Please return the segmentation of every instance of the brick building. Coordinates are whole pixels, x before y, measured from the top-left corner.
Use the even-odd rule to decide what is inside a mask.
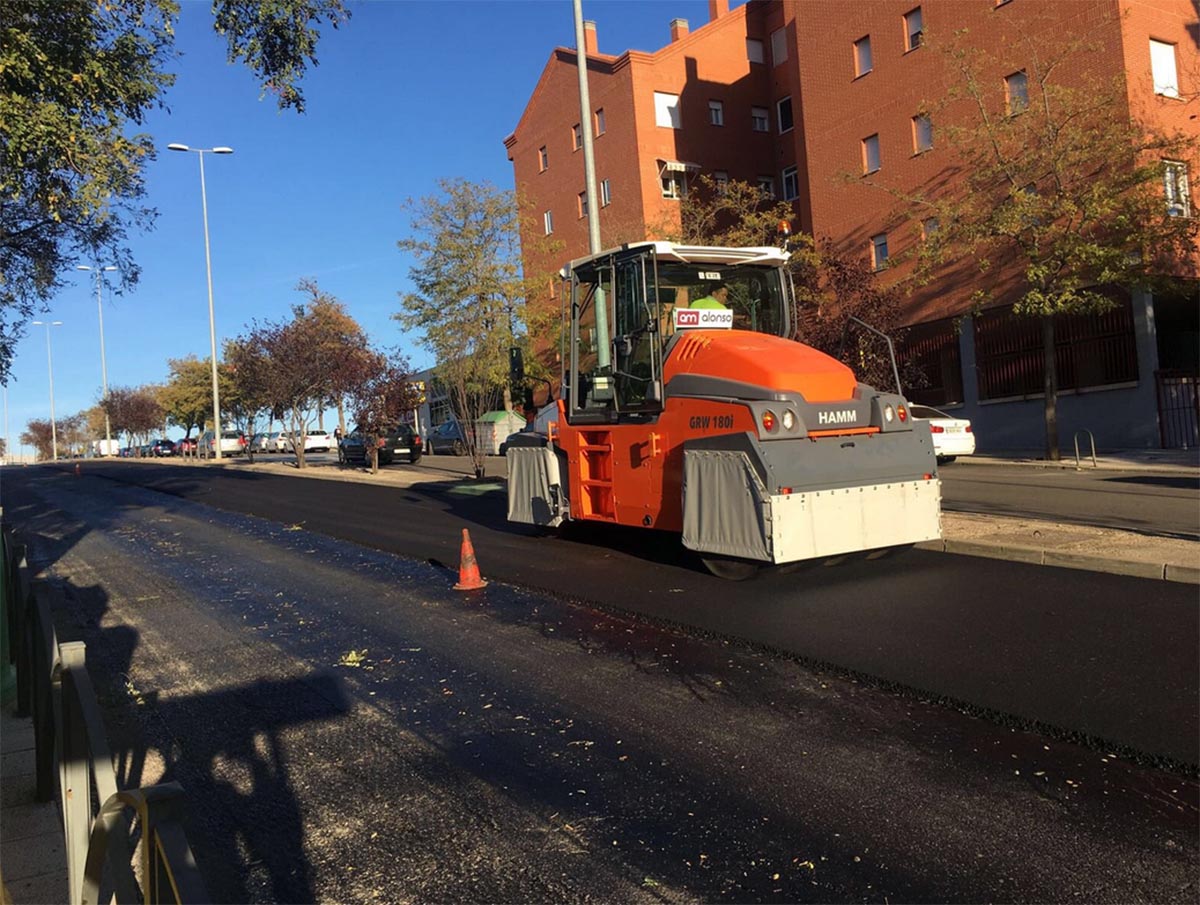
[[[1085,37],[1103,50],[1075,56],[1062,78],[1083,87],[1125,75],[1125,107],[1111,111],[1116,123],[1133,115],[1167,129],[1200,135],[1200,23],[1189,0],[950,0],[850,2],[846,0],[755,0],[730,10],[727,0],[710,0],[710,21],[692,31],[683,19],[669,23],[670,42],[653,54],[630,50],[616,56],[600,53],[594,24],[585,29],[603,246],[660,235],[677,216],[677,198],[698,173],[756,183],[794,204],[798,228],[880,264],[920,242],[920,226],[897,217],[895,197],[878,186],[909,192],[952,177],[952,159],[936,141],[940,125],[922,113],[948,91],[948,69],[923,38],[966,30],[972,42],[993,52],[996,92],[1019,92],[1031,47],[1020,35]],[[1155,298],[1140,290],[1120,293],[1117,307],[1103,315],[1059,319],[1060,433],[1066,443],[1077,429],[1090,428],[1104,447],[1197,445],[1195,373],[1200,363],[1200,298],[1195,289],[1178,298]],[[1041,447],[1041,330],[1035,320],[1015,318],[1009,305],[1020,271],[1003,267],[987,276],[997,306],[971,317],[971,298],[983,277],[964,265],[913,294],[906,303],[907,354],[921,364],[930,385],[911,396],[972,418],[983,449]],[[555,254],[526,252],[526,272],[549,276],[563,261],[587,253],[587,233],[575,50],[557,47],[552,53],[515,131],[504,141],[526,212],[522,247],[532,249],[547,235],[562,242]],[[1196,215],[1188,184],[1195,160],[1164,162],[1164,204],[1183,217]],[[1185,275],[1200,276],[1199,246]],[[902,276],[903,267],[880,278]]]

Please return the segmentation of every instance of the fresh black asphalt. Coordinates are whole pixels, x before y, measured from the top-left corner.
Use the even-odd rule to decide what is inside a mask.
[[[445,566],[446,582],[453,583],[462,527],[468,527],[485,577],[725,638],[741,640],[883,683],[904,687],[1024,726],[1195,767],[1200,735],[1200,614],[1195,586],[913,550],[900,557],[772,573],[748,583],[728,583],[711,577],[680,548],[676,537],[648,532],[591,530],[573,538],[545,537],[505,521],[504,497],[493,485],[439,484],[399,488],[196,467],[162,467],[141,463],[102,463],[88,469],[96,474]]]
[[[54,612],[62,640],[85,640],[124,786],[179,780],[188,795],[188,832],[214,902],[631,902],[1191,902],[1196,898],[1197,787],[1193,781],[1097,751],[967,716],[933,702],[801,665],[764,649],[604,613],[505,585],[496,578],[529,542],[469,521],[490,586],[483,593],[457,594],[446,569],[336,539],[297,519],[262,520],[96,476],[32,468],[4,476],[5,514],[30,544],[32,562],[63,595]],[[291,480],[222,482],[194,482],[245,503],[261,497],[291,518],[311,492],[334,522],[377,533],[387,518],[407,520],[415,533],[434,535],[464,498],[487,510],[490,498],[434,490],[405,505],[369,486]],[[724,588],[726,614],[751,610],[781,593],[773,583],[719,585],[675,558],[658,563],[595,543],[553,542],[544,555],[584,598],[602,576],[641,605],[661,594]],[[823,595],[830,580],[817,576],[807,586]]]

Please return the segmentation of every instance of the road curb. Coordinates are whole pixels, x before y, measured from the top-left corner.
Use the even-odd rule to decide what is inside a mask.
[[[961,555],[966,555],[1032,564],[1100,572],[1184,583],[1200,584],[1200,567],[1150,561],[1128,560],[1077,553],[1071,553],[1039,547],[949,539],[917,543],[916,548]]]

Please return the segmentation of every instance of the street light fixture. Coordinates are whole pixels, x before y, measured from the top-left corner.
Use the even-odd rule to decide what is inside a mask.
[[[99,324],[99,332],[102,372],[102,399],[106,401],[108,392],[102,306],[102,282],[104,273],[119,270],[116,266],[111,265],[103,266],[97,264],[94,268],[86,265],[77,265],[76,269],[80,271],[90,271],[95,273]],[[104,409],[105,425],[105,446],[103,452],[104,456],[110,455],[111,446],[111,430],[109,416],[106,405]]]
[[[204,153],[223,154],[233,154],[233,148],[222,146],[206,149],[192,148],[184,144],[172,143],[167,146],[170,151],[195,152],[199,155],[207,278],[210,331],[212,393],[213,403],[213,427],[215,438],[214,447],[216,460],[222,459],[221,442],[221,427],[216,346],[211,264],[204,168]]]
[[[60,326],[64,323],[60,321],[45,322],[35,319],[32,324],[46,327],[46,335],[49,377],[50,409],[52,429],[52,460],[57,461],[57,448],[56,421],[54,403],[53,374],[51,343],[51,326]]]

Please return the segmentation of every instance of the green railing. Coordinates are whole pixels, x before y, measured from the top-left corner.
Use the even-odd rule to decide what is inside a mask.
[[[208,895],[182,826],[185,790],[175,781],[133,790],[120,790],[95,692],[86,668],[86,648],[83,642],[59,643],[51,617],[47,590],[31,584],[24,546],[16,544],[9,529],[0,522],[2,567],[11,657],[17,673],[17,715],[33,718],[36,748],[36,793],[39,801],[59,800],[63,824],[71,905],[94,905],[113,896],[118,903],[207,903]]]

